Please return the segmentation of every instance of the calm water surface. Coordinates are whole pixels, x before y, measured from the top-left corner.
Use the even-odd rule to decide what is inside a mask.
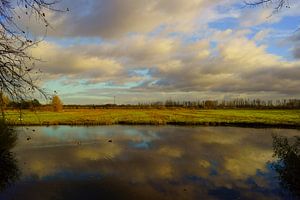
[[[0,199],[44,200],[53,199],[151,199],[297,199],[289,194],[287,190],[281,188],[276,171],[270,166],[273,161],[272,134],[282,135],[287,137],[300,136],[300,130],[235,128],[225,127],[186,127],[164,126],[160,127],[146,126],[118,126],[84,127],[56,126],[58,127],[39,127],[19,128],[17,146],[13,149],[21,174],[19,180],[0,192]]]

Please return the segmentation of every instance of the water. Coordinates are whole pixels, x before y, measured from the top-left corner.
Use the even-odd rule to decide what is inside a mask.
[[[13,150],[20,173],[20,179],[14,183],[5,186],[0,193],[0,199],[28,199],[32,200],[63,199],[178,199],[296,199],[288,190],[281,187],[277,172],[273,169],[272,164],[277,159],[273,157],[272,134],[284,136],[291,139],[295,136],[300,136],[300,130],[235,128],[227,127],[186,127],[164,126],[160,127],[146,126],[117,126],[83,127],[56,126],[58,127],[39,127],[19,128],[17,145]]]

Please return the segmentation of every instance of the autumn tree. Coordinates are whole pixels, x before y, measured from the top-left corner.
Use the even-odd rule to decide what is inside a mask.
[[[59,97],[60,96],[55,95],[54,97],[53,95],[52,102],[52,107],[54,112],[59,112],[63,110],[63,104]]]
[[[9,98],[7,96],[0,92],[0,108],[2,119],[4,116],[4,110],[5,110],[7,106],[10,102]]]
[[[2,93],[0,93],[0,106],[4,109],[7,107],[10,102],[10,100],[7,96]]]

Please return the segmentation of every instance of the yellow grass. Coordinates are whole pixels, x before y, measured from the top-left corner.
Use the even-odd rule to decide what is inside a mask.
[[[19,111],[7,111],[6,116],[9,124],[16,125],[101,125],[124,124],[138,124],[161,125],[167,124],[188,125],[226,125],[249,126],[266,126],[289,127],[300,127],[300,110],[242,110],[238,109],[208,110],[184,109],[78,109],[68,109],[61,112],[40,111],[36,112],[26,110],[22,110],[21,117]]]

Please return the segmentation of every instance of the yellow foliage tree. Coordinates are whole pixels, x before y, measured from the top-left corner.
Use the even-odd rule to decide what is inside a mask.
[[[63,104],[59,97],[56,95],[54,97],[53,95],[52,102],[53,111],[55,112],[59,112],[63,110]]]
[[[9,98],[7,96],[0,92],[0,107],[3,109],[5,109],[10,102]]]

